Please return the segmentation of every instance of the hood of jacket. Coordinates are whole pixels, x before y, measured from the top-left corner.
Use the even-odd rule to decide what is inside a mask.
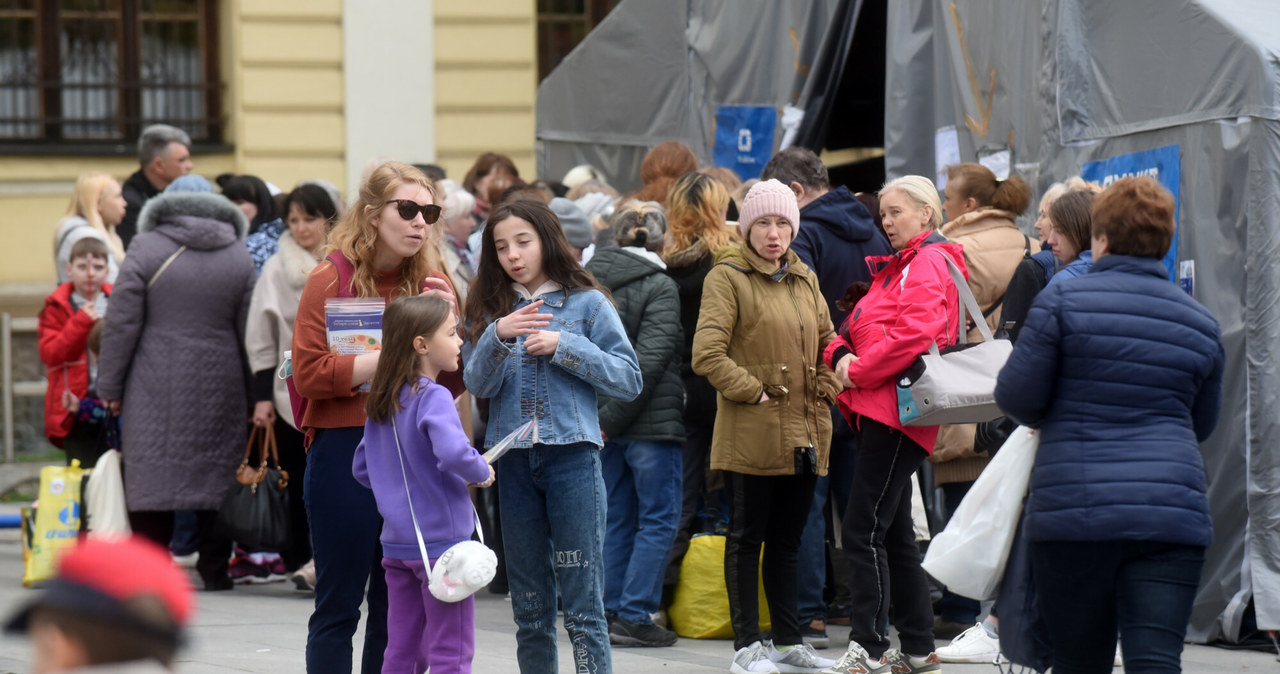
[[[744,273],[755,271],[767,277],[771,277],[777,274],[779,270],[775,268],[748,246],[745,241],[737,245],[725,246],[716,252],[714,260],[715,264],[727,264]],[[792,249],[788,248],[780,261],[786,265],[785,274],[793,275],[803,278],[808,275],[809,269]]]
[[[138,220],[138,233],[157,231],[183,245],[196,250],[216,250],[245,239],[248,228],[248,221],[237,206],[224,197],[209,193],[177,192],[161,194],[147,201],[140,213]]]
[[[699,238],[686,248],[664,255],[663,258],[668,267],[674,267],[681,268],[694,265],[710,254],[706,243]]]
[[[867,241],[873,238],[877,232],[872,215],[860,201],[844,186],[840,186],[827,192],[800,210],[800,217],[807,225],[811,223],[820,227],[843,240],[853,242]]]
[[[629,248],[608,248],[597,250],[588,264],[588,268],[602,284],[613,290],[617,289],[643,278],[663,272],[664,268],[660,262],[642,255]]]
[[[879,274],[891,265],[897,266],[895,272],[900,273],[902,267],[907,266],[919,253],[924,246],[936,246],[938,250],[944,251],[957,265],[967,279],[969,274],[963,254],[963,246],[950,242],[941,234],[937,231],[926,230],[912,238],[903,249],[887,256],[878,256],[868,257],[866,261],[873,275]]]

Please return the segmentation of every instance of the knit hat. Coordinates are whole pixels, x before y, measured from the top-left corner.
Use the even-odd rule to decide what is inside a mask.
[[[7,632],[26,632],[33,609],[40,607],[56,608],[80,614],[120,628],[145,633],[176,643],[180,641],[181,629],[189,620],[194,608],[193,590],[186,573],[174,565],[168,551],[148,541],[136,537],[119,539],[88,538],[70,550],[59,560],[57,574],[40,596],[32,600],[5,624]],[[154,598],[163,609],[168,621],[132,609],[127,602],[142,597]]]
[[[594,235],[587,217],[583,210],[572,201],[561,197],[551,199],[549,206],[559,220],[569,244],[575,247],[584,249],[592,244]]]
[[[757,182],[744,197],[738,220],[740,233],[746,240],[751,224],[762,217],[771,215],[785,218],[792,226],[792,239],[798,234],[800,223],[799,209],[795,195],[786,185],[775,179]]]
[[[178,192],[214,193],[214,189],[207,179],[199,175],[193,174],[188,174],[179,177],[169,184],[164,191],[165,193]]]

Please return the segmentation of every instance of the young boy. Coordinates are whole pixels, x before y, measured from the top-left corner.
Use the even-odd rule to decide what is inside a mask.
[[[41,674],[64,672],[112,674],[163,674],[171,671],[175,656],[194,610],[193,589],[185,573],[173,564],[166,550],[139,538],[118,539],[86,539],[59,559],[57,577],[48,583],[42,593],[23,606],[5,623],[5,632],[28,634],[32,645],[31,671]]]
[[[87,349],[90,332],[105,312],[111,287],[105,281],[108,271],[108,250],[106,244],[95,238],[85,237],[73,244],[67,268],[70,279],[47,297],[39,318],[37,335],[41,360],[46,364],[48,384],[45,406],[45,433],[51,443],[66,450],[68,466],[73,459],[79,459],[83,468],[92,467],[100,453],[99,444],[102,428],[98,423],[76,421],[75,416],[80,408],[80,399],[88,395],[96,378],[97,358]]]

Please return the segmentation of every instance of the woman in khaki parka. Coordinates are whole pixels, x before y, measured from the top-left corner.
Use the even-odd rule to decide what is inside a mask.
[[[833,665],[802,641],[797,613],[797,552],[818,475],[826,474],[831,428],[830,408],[840,387],[835,376],[822,360],[823,349],[835,337],[827,308],[815,276],[789,248],[799,227],[799,210],[793,193],[782,183],[772,180],[756,184],[744,199],[739,224],[744,241],[740,245],[721,249],[706,279],[693,349],[693,371],[706,377],[719,393],[710,467],[724,471],[731,511],[725,553],[725,573],[735,640],[733,670],[750,672],[821,668]],[[757,580],[761,545],[765,555],[763,584],[769,601],[773,632],[772,646],[766,643],[759,629]]]

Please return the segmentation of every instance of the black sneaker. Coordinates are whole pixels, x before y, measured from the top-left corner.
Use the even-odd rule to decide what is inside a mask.
[[[672,631],[661,628],[651,623],[645,624],[633,624],[619,617],[610,624],[609,635],[610,643],[619,646],[652,647],[665,647],[674,645],[678,639],[677,635]]]
[[[829,638],[825,628],[825,623],[821,620],[816,619],[807,623],[803,623],[800,627],[800,632],[804,642],[809,644],[817,649],[824,649],[829,647]]]

